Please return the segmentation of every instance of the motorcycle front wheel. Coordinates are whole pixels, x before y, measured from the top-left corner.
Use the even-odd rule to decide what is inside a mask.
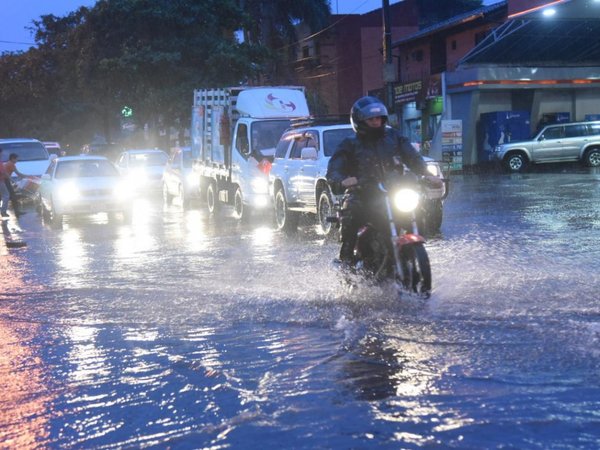
[[[400,254],[401,263],[405,278],[401,280],[404,287],[408,291],[413,292],[425,298],[430,298],[432,282],[430,262],[425,248],[422,243],[416,243],[402,247]]]

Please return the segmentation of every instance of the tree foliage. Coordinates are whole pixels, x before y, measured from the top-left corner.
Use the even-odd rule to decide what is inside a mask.
[[[131,106],[136,124],[165,128],[171,125],[187,126],[193,88],[233,85],[264,79],[264,74],[274,69],[279,53],[272,51],[294,41],[294,24],[299,20],[306,20],[316,25],[325,22],[320,16],[328,13],[326,0],[303,1],[207,0],[99,0],[92,8],[83,7],[63,17],[46,15],[34,22],[37,47],[24,53],[4,54],[0,59],[0,135],[25,135],[54,140],[63,139],[82,142],[98,132],[111,140],[123,106]],[[238,39],[236,30],[246,30],[246,39]]]

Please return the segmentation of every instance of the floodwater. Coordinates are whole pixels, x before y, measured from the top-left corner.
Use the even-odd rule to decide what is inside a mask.
[[[62,231],[45,226],[32,209],[18,221],[28,247],[6,250],[0,243],[2,290],[0,294],[0,448],[131,448],[214,449],[347,448],[362,449],[479,448],[600,449],[600,239],[600,172],[584,169],[514,175],[453,175],[441,235],[427,242],[435,283],[431,299],[395,298],[386,288],[363,288],[347,294],[330,262],[337,252],[337,243],[324,240],[307,225],[291,240],[275,231],[267,217],[239,225],[225,210],[220,218],[209,217],[201,207],[184,210],[178,205],[163,206],[161,200],[138,200],[131,225],[100,216],[66,220]]]

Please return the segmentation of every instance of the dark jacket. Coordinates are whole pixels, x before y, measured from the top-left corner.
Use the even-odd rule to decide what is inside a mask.
[[[328,163],[327,179],[334,194],[341,194],[344,190],[341,184],[342,180],[353,176],[358,178],[360,184],[381,182],[382,175],[392,170],[397,170],[401,172],[403,163],[413,172],[419,175],[427,175],[426,164],[421,156],[405,137],[401,136],[395,129],[387,127],[383,136],[375,138],[355,137],[345,139],[340,144]]]

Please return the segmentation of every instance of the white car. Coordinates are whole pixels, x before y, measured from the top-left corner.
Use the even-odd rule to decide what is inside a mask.
[[[181,147],[174,150],[165,167],[163,177],[163,197],[168,204],[177,196],[179,197],[183,206],[187,206],[191,198],[195,197],[199,197],[199,177],[193,173],[192,166],[193,159],[190,147]]]
[[[158,149],[141,149],[137,150],[128,150],[121,153],[117,159],[117,166],[121,174],[128,178],[131,184],[138,193],[143,193],[161,191],[163,184],[163,175],[168,159],[167,153]]]
[[[18,155],[17,169],[25,175],[39,177],[46,171],[50,163],[51,159],[57,156],[56,154],[50,154],[42,142],[35,139],[18,139],[0,139],[0,146],[3,150],[0,162],[6,162],[9,158],[10,154],[14,153]],[[13,175],[16,180],[16,174]]]
[[[74,156],[57,158],[52,161],[45,174],[41,176],[40,195],[40,204],[44,218],[57,225],[61,225],[63,215],[84,215],[102,212],[113,213],[122,213],[127,221],[131,217],[132,199],[132,190],[126,179],[122,177],[116,167],[105,157]]]
[[[269,187],[274,203],[277,228],[286,232],[292,232],[296,230],[301,213],[315,214],[321,233],[328,236],[332,231],[332,223],[326,219],[333,214],[333,206],[341,199],[333,196],[326,179],[328,162],[340,143],[346,138],[355,135],[350,123],[334,124],[327,120],[320,122],[317,118],[312,126],[292,127],[283,134],[278,144],[269,176]],[[445,181],[443,187],[438,189],[426,188],[426,196],[423,207],[423,213],[419,216],[422,221],[423,231],[438,232],[442,222],[443,210],[443,201],[447,195],[447,184],[439,164],[431,158],[424,157],[429,172]]]

